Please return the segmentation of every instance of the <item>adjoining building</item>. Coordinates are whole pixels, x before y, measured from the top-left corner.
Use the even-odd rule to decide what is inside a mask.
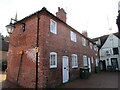
[[[108,67],[111,66],[115,68],[115,70],[120,70],[120,57],[119,59],[120,52],[120,48],[119,44],[120,40],[120,35],[118,31],[117,33],[113,33],[108,35],[100,36],[102,37],[94,38],[93,40],[99,47],[100,62],[101,71],[102,70],[108,70]]]
[[[52,87],[68,82],[68,81],[76,78],[79,77],[79,68],[82,67],[87,67],[89,68],[89,72],[94,72],[94,67],[98,65],[98,59],[99,61],[98,55],[98,51],[97,45],[88,38],[86,32],[83,32],[83,34],[80,33],[74,29],[66,23],[66,13],[63,8],[58,8],[58,13],[57,11],[56,16],[49,12],[46,8],[41,8],[43,9],[31,15],[26,17],[18,22],[14,23],[14,31],[10,36],[10,40],[8,56],[8,61],[7,80],[8,80],[19,85],[23,87],[30,88],[35,88],[36,84],[36,58],[38,58],[38,86],[39,88]],[[36,47],[36,43],[38,43],[38,47]],[[38,53],[38,57],[36,57],[36,53]]]
[[[0,35],[0,70],[5,70],[7,67],[7,57],[8,49],[9,47],[8,48],[9,44],[8,42],[4,40],[4,36],[1,35],[1,32]]]
[[[118,27],[118,31],[120,34],[120,0],[118,3],[118,14],[117,18],[116,23]]]

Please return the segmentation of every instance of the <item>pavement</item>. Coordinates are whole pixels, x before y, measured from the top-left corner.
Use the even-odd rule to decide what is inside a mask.
[[[6,80],[6,72],[0,71],[0,90],[3,88],[18,88],[18,86]]]
[[[58,87],[59,88],[118,88],[119,83],[120,81],[119,82],[120,78],[120,72],[102,72],[95,74],[95,73],[90,75],[88,79],[81,79],[79,78],[75,80],[69,82]],[[2,82],[1,81],[0,83],[1,87],[0,85],[0,88],[20,88],[18,86],[6,80],[2,80]],[[4,73],[3,75],[5,75]],[[1,86],[1,82],[2,84]]]
[[[62,88],[118,88],[118,87],[120,80],[120,72],[102,72],[95,74],[91,74],[88,79],[78,79],[71,82],[65,84],[59,87]]]

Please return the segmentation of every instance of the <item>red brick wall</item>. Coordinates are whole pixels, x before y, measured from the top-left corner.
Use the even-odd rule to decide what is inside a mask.
[[[59,21],[55,18],[45,13],[42,13],[44,14],[40,16],[39,39],[39,83],[38,81],[39,87],[46,87],[58,85],[62,83],[62,56],[68,56],[69,58],[69,69],[70,79],[73,79],[79,76],[79,68],[73,69],[72,70],[71,61],[71,54],[77,54],[78,56],[78,60],[79,64],[78,67],[81,67],[83,64],[83,55],[90,56],[88,57],[94,56],[92,57],[96,58],[95,54],[96,52],[95,51],[90,49],[87,40],[87,47],[83,47],[82,44],[82,38],[79,34],[78,32],[74,32],[77,34],[77,42],[75,43],[70,40],[70,31],[75,31],[70,28],[63,23]],[[26,31],[24,32],[22,31],[21,26],[20,24],[16,24],[15,27],[16,27],[14,32],[13,33],[10,37],[10,42],[8,55],[8,65],[7,80],[16,83],[16,79],[18,71],[19,62],[20,60],[20,56],[19,52],[20,50],[24,50],[24,54],[23,56],[21,68],[20,70],[19,85],[24,87],[33,88],[35,87],[36,73],[35,63],[36,59],[35,58],[36,53],[35,52],[36,39],[37,25],[37,17],[35,16],[32,17],[26,20],[24,20],[24,22],[26,25]],[[58,56],[57,67],[58,68],[50,69],[50,52],[56,52]],[[57,22],[57,35],[52,34],[50,31],[50,20],[51,18]],[[67,51],[67,53],[64,53],[64,51]]]
[[[16,79],[18,71],[18,67],[20,62],[20,56],[19,51],[22,50],[24,51],[24,54],[22,60],[22,64],[20,70],[19,85],[25,87],[31,88],[35,87],[36,77],[36,70],[35,66],[36,61],[35,57],[36,59],[35,45],[36,47],[36,40],[37,24],[37,17],[32,17],[23,22],[26,24],[26,31],[24,32],[22,31],[21,24],[16,24],[15,27],[16,27],[13,33],[10,37],[10,43],[12,43],[8,46],[10,46],[8,54],[9,55],[8,58],[8,65],[7,80],[11,81],[12,82],[16,83]],[[39,72],[41,72],[42,66],[42,54],[40,55],[39,53],[41,60],[40,61]],[[40,42],[40,47],[41,49],[42,38],[41,37],[43,35],[38,35],[40,36],[39,44]],[[39,74],[39,80],[42,81],[42,74],[43,73]],[[39,86],[42,87],[42,83],[39,83]],[[42,48],[41,50],[40,48],[40,52],[42,53]]]
[[[87,41],[87,45],[86,47],[82,46],[82,37],[76,32],[75,32],[77,35],[77,41],[76,43],[71,41],[70,38],[70,31],[72,31],[72,29],[68,27],[59,21],[58,21],[54,18],[48,16],[44,16],[44,26],[45,38],[46,36],[44,46],[45,47],[44,50],[44,59],[45,63],[44,61],[45,66],[44,69],[45,69],[44,71],[46,74],[44,78],[48,79],[46,80],[46,84],[51,86],[52,84],[54,87],[55,83],[56,85],[62,83],[62,56],[68,56],[69,58],[69,69],[70,79],[75,79],[73,78],[79,77],[79,68],[74,68],[73,70],[72,66],[71,59],[71,54],[77,54],[78,56],[79,67],[83,66],[83,55],[85,55],[91,58],[92,57],[94,57],[94,61],[97,57],[96,56],[95,57],[96,51],[90,49],[88,39]],[[51,69],[50,68],[50,52],[55,52],[57,53],[58,61],[57,66],[58,64],[57,68]],[[55,21],[57,22],[57,35],[54,34],[50,32],[50,20],[51,18]],[[93,65],[94,67],[95,65],[95,60]],[[67,53],[64,53],[64,51],[67,51]]]

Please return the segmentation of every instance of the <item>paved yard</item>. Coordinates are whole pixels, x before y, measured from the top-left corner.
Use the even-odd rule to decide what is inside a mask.
[[[119,77],[120,73],[120,72],[101,72],[97,74],[92,74],[89,78],[89,79],[84,80],[86,79],[78,79],[73,81],[69,83],[65,83],[67,84],[61,86],[60,88],[118,88],[119,83],[118,85],[118,78],[120,81],[120,75]]]
[[[88,78],[90,79],[78,79],[65,84],[59,87],[60,88],[118,88],[118,78],[120,81],[120,75],[119,77],[120,73],[120,72],[101,72],[97,74],[93,74]],[[4,76],[2,82],[1,81],[0,84],[2,83],[2,87],[5,88],[17,88],[17,86],[5,80],[4,82]]]

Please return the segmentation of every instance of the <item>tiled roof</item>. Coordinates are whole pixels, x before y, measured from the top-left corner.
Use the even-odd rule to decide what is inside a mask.
[[[101,48],[107,39],[109,35],[110,34],[102,36],[101,37],[93,38],[92,40],[93,42],[98,41],[99,38],[101,42],[101,46],[100,46]],[[118,32],[112,34],[116,36],[120,39],[120,33]]]
[[[46,12],[46,13],[60,21],[70,28],[74,31],[78,33],[80,33],[78,34],[82,36],[92,43],[95,44],[91,39],[83,35],[79,32],[66,23],[51,13],[44,7],[42,9],[26,17],[21,20],[16,22],[15,24],[20,23],[18,22],[22,22],[27,19],[33,16],[37,15],[42,12]]]

